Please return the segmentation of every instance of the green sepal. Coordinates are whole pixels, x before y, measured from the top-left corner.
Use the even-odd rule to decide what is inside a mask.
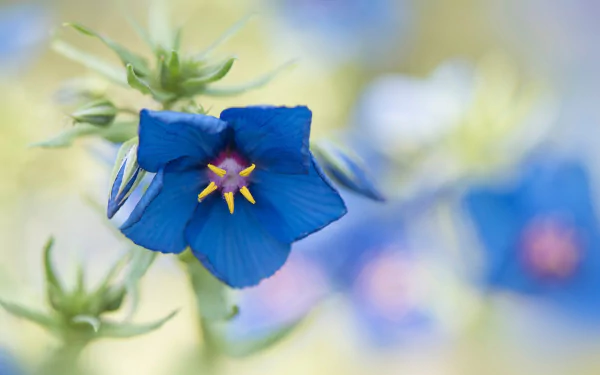
[[[170,21],[170,7],[167,1],[163,0],[151,0],[148,11],[148,26],[150,38],[158,51],[160,49],[167,51],[174,49],[174,39],[173,32]]]
[[[51,47],[54,51],[71,60],[77,62],[99,74],[110,81],[119,85],[127,87],[126,73],[122,69],[107,62],[95,56],[82,51],[59,39],[52,41]]]
[[[17,317],[25,319],[38,325],[46,329],[51,332],[57,334],[60,330],[60,323],[55,317],[21,305],[19,304],[8,302],[0,300],[0,306],[6,310],[9,313]]]
[[[254,80],[240,85],[219,87],[214,85],[208,86],[202,93],[203,95],[220,97],[225,96],[230,96],[239,95],[251,90],[259,88],[264,86],[273,80],[278,75],[282,72],[295,66],[296,62],[294,61],[289,61],[270,72],[261,76]]]
[[[154,322],[142,324],[138,324],[126,322],[114,322],[106,320],[103,320],[99,329],[96,334],[96,338],[128,338],[147,334],[160,328],[177,314],[179,310],[176,310],[165,317]]]
[[[160,60],[160,68],[161,66],[160,77],[161,85],[164,89],[171,90],[176,90],[180,80],[182,71],[180,61],[179,55],[177,51],[172,51],[168,58],[162,56]]]
[[[167,102],[175,98],[175,95],[161,91],[155,89],[151,87],[149,82],[146,81],[142,78],[137,75],[132,65],[127,65],[127,81],[130,86],[135,89],[146,95],[151,95],[155,99],[160,102]]]
[[[43,251],[43,259],[46,283],[46,291],[49,304],[56,310],[60,310],[65,296],[63,286],[57,275],[52,262],[52,253],[54,245],[54,238],[50,236],[45,245]]]
[[[182,84],[188,95],[194,95],[203,92],[208,84],[219,80],[226,76],[232,68],[234,63],[238,59],[235,57],[230,57],[217,64],[204,68],[201,76],[185,80]]]
[[[124,66],[132,65],[138,75],[145,76],[149,75],[151,72],[148,63],[146,59],[130,51],[124,47],[110,39],[101,35],[90,29],[82,25],[75,23],[64,23],[63,26],[70,27],[85,35],[97,38],[118,55]]]
[[[71,319],[71,322],[75,324],[82,324],[89,325],[93,330],[96,334],[98,332],[101,326],[101,320],[96,317],[89,315],[77,315]]]
[[[130,263],[129,271],[125,277],[124,283],[130,303],[129,311],[125,320],[129,320],[137,310],[140,298],[139,293],[139,287],[140,281],[157,258],[158,253],[144,249],[138,246],[134,246],[131,250],[132,259]]]
[[[137,130],[138,126],[137,122],[117,122],[108,127],[99,127],[94,125],[82,123],[74,126],[45,141],[38,142],[30,145],[30,147],[55,148],[59,148],[71,146],[76,139],[85,137],[96,136],[107,140],[114,143],[121,143],[137,135]]]
[[[194,57],[198,60],[203,60],[209,55],[216,49],[227,41],[233,36],[237,34],[248,22],[254,15],[250,14],[236,22],[236,23],[229,28],[220,36],[208,47],[204,51]]]

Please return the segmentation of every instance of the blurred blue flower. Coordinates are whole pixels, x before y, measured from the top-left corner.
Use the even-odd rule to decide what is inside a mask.
[[[0,348],[0,375],[16,375],[23,374],[19,366],[11,354],[2,348]]]
[[[219,118],[209,116],[165,111],[161,112],[142,110],[140,120],[138,163],[143,169],[156,174],[148,189],[120,230],[135,243],[151,250],[167,253],[180,253],[189,246],[196,257],[219,279],[233,287],[251,286],[272,275],[286,262],[292,243],[326,226],[346,214],[346,207],[341,197],[323,174],[309,150],[309,137],[312,114],[307,107],[249,107],[226,109]],[[220,194],[211,194],[218,190]]]
[[[0,6],[0,65],[2,68],[2,75],[9,76],[21,70],[25,67],[39,54],[41,44],[49,35],[48,29],[49,17],[45,7],[32,4],[17,4]]]
[[[406,233],[403,215],[397,206],[384,208],[379,205],[365,201],[354,201],[354,206],[349,201],[350,207],[360,213],[349,220],[337,224],[330,236],[319,243],[306,244],[313,247],[309,253],[319,264],[330,279],[333,288],[348,297],[360,327],[366,332],[372,343],[379,345],[395,345],[431,332],[434,326],[435,318],[428,300],[430,296],[428,283],[423,276],[424,265],[420,254],[415,251]]]
[[[240,310],[239,315],[229,323],[228,332],[231,342],[261,339],[287,326],[292,325],[302,320],[330,291],[327,275],[325,275],[322,268],[313,260],[307,257],[300,251],[294,251],[285,265],[272,277],[253,288],[249,288],[241,292],[237,304]]]
[[[471,216],[485,250],[485,280],[491,287],[510,291],[533,297],[538,297],[558,305],[564,309],[585,313],[600,307],[600,235],[589,180],[584,166],[575,162],[544,160],[528,164],[516,180],[501,186],[471,188],[464,198],[464,205]]]
[[[305,41],[308,47],[316,49],[315,54],[320,57],[325,57],[329,60],[347,62],[360,62],[372,65],[385,65],[396,55],[408,49],[403,42],[410,27],[412,11],[410,2],[406,1],[382,0],[272,0],[274,7],[284,26],[298,32]],[[284,36],[289,42],[289,34]],[[276,37],[282,33],[275,33]]]

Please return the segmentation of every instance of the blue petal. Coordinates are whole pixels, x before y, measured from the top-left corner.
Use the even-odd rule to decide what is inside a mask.
[[[300,106],[295,108],[281,107],[261,107],[231,108],[222,112],[220,116],[222,120],[226,121],[233,127],[236,146],[248,158],[260,168],[271,172],[297,174],[306,173],[310,165],[309,144],[310,127],[313,113],[306,107]]]
[[[167,253],[180,253],[188,246],[184,235],[185,227],[190,220],[198,204],[197,196],[207,183],[205,175],[195,170],[180,172],[172,171],[178,167],[170,164],[165,170],[161,170],[155,177],[147,191],[130,216],[120,229],[123,233],[136,244],[151,250]]]
[[[273,236],[283,242],[291,243],[321,229],[346,214],[347,210],[342,198],[324,175],[312,157],[308,175],[293,175],[277,174],[258,170],[254,172],[253,181],[249,188],[256,201],[254,208],[257,217]]]
[[[597,219],[592,204],[592,197],[588,175],[583,166],[575,162],[555,162],[536,163],[530,166],[523,179],[522,186],[519,191],[522,196],[522,203],[525,209],[533,213],[552,213],[569,212],[577,222],[576,226],[584,226],[589,223],[596,223]]]
[[[170,162],[182,158],[186,159],[191,163],[200,165],[207,164],[225,145],[227,137],[226,133],[227,123],[211,116],[165,111],[152,111],[144,109],[140,114],[138,161],[142,168],[150,172],[155,172],[164,167]]]
[[[486,275],[488,282],[494,285],[520,284],[523,288],[526,281],[523,275],[519,276],[519,272],[515,272],[514,266],[518,261],[518,243],[524,223],[528,219],[522,216],[520,205],[511,192],[503,191],[492,191],[485,189],[473,189],[466,194],[463,200],[463,204],[472,219],[481,241],[485,249],[486,265],[487,270]]]
[[[186,230],[186,238],[194,254],[212,274],[230,286],[238,288],[256,285],[262,280],[273,275],[286,261],[290,251],[290,245],[273,238],[261,224],[255,215],[252,205],[239,194],[235,194],[235,214],[230,214],[224,200],[219,196],[214,194],[200,204]]]

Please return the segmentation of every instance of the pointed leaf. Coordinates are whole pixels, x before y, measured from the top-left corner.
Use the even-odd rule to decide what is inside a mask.
[[[170,20],[170,4],[165,0],[151,0],[148,12],[148,23],[150,38],[155,44],[163,48],[164,50],[169,51],[173,49],[173,41],[174,43],[173,32]]]
[[[180,80],[181,72],[181,67],[180,62],[179,55],[176,51],[172,51],[168,58],[164,57],[160,58],[160,67],[161,69],[160,74],[161,86],[166,90],[173,90],[177,88]]]
[[[225,87],[216,87],[212,85],[206,88],[202,93],[203,95],[212,96],[232,96],[242,94],[253,89],[256,89],[264,86],[274,79],[279,74],[285,70],[295,66],[295,61],[290,61],[277,68],[271,72],[264,75],[254,80],[241,85]]]
[[[103,321],[97,333],[97,337],[106,338],[126,338],[133,337],[149,333],[158,329],[175,316],[178,312],[178,309],[165,317],[154,322],[143,324],[125,323],[127,322],[120,323],[107,321]]]
[[[59,326],[59,322],[55,320],[52,316],[46,314],[21,305],[0,300],[0,306],[8,312],[13,315],[17,317],[23,318],[39,325],[45,328],[54,333],[58,332]]]
[[[130,51],[124,47],[108,38],[103,36],[84,26],[76,23],[65,23],[64,26],[71,27],[76,30],[85,35],[97,38],[118,55],[124,65],[126,66],[130,64],[134,67],[137,73],[143,76],[149,75],[151,72],[146,59]]]
[[[46,282],[46,293],[48,301],[53,309],[60,310],[65,296],[64,289],[61,282],[58,277],[52,263],[52,253],[54,242],[53,237],[50,237],[44,247],[43,254],[43,259]]]
[[[181,47],[182,36],[183,32],[183,26],[182,28],[181,26],[177,28],[174,36],[173,47],[172,46],[173,51],[179,51]]]
[[[155,50],[155,45],[147,31],[134,19],[130,12],[125,9],[123,1],[119,1],[120,7],[121,7],[122,13],[129,24],[142,41],[143,41],[153,50]]]
[[[93,316],[87,315],[78,315],[74,317],[73,317],[72,321],[73,323],[86,324],[90,326],[96,333],[98,332],[101,326],[101,323],[99,319]]]
[[[157,258],[158,253],[144,249],[138,246],[134,246],[131,251],[132,256],[131,267],[125,279],[125,285],[130,301],[130,308],[125,321],[131,319],[137,310],[139,303],[139,285],[140,281]]]
[[[209,70],[203,75],[199,77],[195,78],[189,79],[183,82],[183,87],[192,95],[198,92],[203,91],[207,84],[220,80],[228,74],[237,58],[235,57],[231,57],[220,63],[215,65],[208,68]]]
[[[205,58],[210,54],[217,48],[223,44],[243,28],[254,15],[251,14],[238,21],[228,29],[215,41],[201,53],[196,56],[195,59],[201,60]]]
[[[54,243],[54,238],[50,237],[45,244],[43,252],[44,264],[45,275],[47,283],[62,292],[63,288],[52,263],[52,254]]]
[[[150,87],[150,84],[143,79],[138,76],[135,71],[132,65],[127,65],[127,81],[130,86],[135,89],[139,91],[143,94],[151,95],[158,101],[165,102],[170,100],[175,97],[171,94],[159,91]]]
[[[181,67],[180,60],[178,52],[174,50],[171,54],[169,59],[168,66],[168,70],[170,77],[171,80],[178,80],[181,72]]]
[[[150,87],[149,83],[144,80],[136,75],[134,67],[130,64],[126,65],[127,73],[127,81],[130,86],[144,94],[152,94],[152,90]]]
[[[60,133],[54,137],[48,140],[32,144],[31,147],[54,148],[58,148],[71,146],[75,139],[92,136],[97,136],[114,143],[121,143],[137,135],[137,122],[114,122],[111,126],[104,128],[88,124],[78,124]]]
[[[103,76],[105,78],[116,84],[127,87],[126,73],[118,67],[104,61],[93,55],[83,52],[67,43],[60,40],[54,40],[51,45],[51,47],[54,51],[71,60],[79,63]]]

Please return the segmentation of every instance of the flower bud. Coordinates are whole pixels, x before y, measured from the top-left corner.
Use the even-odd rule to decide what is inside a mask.
[[[329,143],[322,143],[313,144],[312,150],[326,173],[333,180],[343,187],[368,198],[377,201],[385,201],[384,197],[377,187],[373,179],[368,172],[368,168],[356,157]]]
[[[113,170],[112,187],[110,191],[107,209],[107,214],[108,218],[112,218],[123,205],[145,176],[146,171],[140,168],[137,162],[137,152],[138,140],[135,138],[123,144],[120,150]]]
[[[87,103],[76,110],[70,115],[76,123],[87,123],[98,126],[105,127],[111,125],[116,117],[118,110],[112,102],[106,99],[99,99]]]

